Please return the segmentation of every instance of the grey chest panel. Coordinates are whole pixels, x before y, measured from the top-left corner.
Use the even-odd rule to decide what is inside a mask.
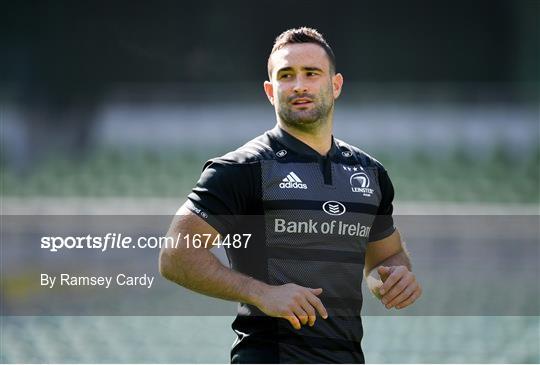
[[[271,160],[262,162],[261,167],[262,196],[264,209],[266,242],[268,257],[268,278],[271,284],[282,284],[291,282],[308,287],[323,287],[328,300],[345,299],[349,300],[345,306],[357,311],[361,305],[361,285],[365,251],[371,227],[381,196],[375,170],[331,162],[332,184],[325,184],[323,173],[319,163],[281,163]]]

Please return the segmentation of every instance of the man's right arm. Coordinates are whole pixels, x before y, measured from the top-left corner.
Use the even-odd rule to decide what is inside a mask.
[[[180,209],[172,222],[167,235],[173,237],[180,237],[177,247],[163,247],[160,253],[159,264],[160,273],[165,278],[194,291],[217,298],[245,303],[253,305],[269,316],[287,319],[295,329],[300,329],[301,324],[313,325],[316,318],[316,311],[326,319],[327,313],[317,295],[321,295],[322,289],[307,288],[291,283],[278,286],[269,285],[224,266],[208,248],[195,248],[184,239],[185,235],[204,234],[211,234],[210,243],[220,234],[215,229],[201,218],[192,212],[184,205]]]

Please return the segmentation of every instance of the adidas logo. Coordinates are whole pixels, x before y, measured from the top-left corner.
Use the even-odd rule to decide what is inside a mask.
[[[291,171],[282,181],[279,185],[280,188],[299,189],[307,189],[307,185],[304,183],[302,181],[295,173]]]

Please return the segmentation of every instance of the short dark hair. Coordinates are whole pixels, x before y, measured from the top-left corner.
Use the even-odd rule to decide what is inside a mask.
[[[288,44],[313,43],[318,45],[324,49],[329,59],[331,73],[335,73],[336,67],[336,62],[334,53],[329,45],[322,35],[316,29],[307,27],[300,27],[287,30],[279,35],[275,40],[272,50],[269,57],[267,66],[269,75],[271,78],[270,71],[270,59],[273,53],[279,50]]]

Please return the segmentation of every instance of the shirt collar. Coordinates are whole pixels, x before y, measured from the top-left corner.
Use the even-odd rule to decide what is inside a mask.
[[[308,145],[297,138],[288,133],[277,125],[271,130],[267,134],[272,137],[289,149],[298,154],[305,155],[319,159],[326,157],[330,157],[331,158],[339,154],[339,149],[335,142],[333,135],[332,136],[332,144],[327,156],[322,156],[315,150]]]

